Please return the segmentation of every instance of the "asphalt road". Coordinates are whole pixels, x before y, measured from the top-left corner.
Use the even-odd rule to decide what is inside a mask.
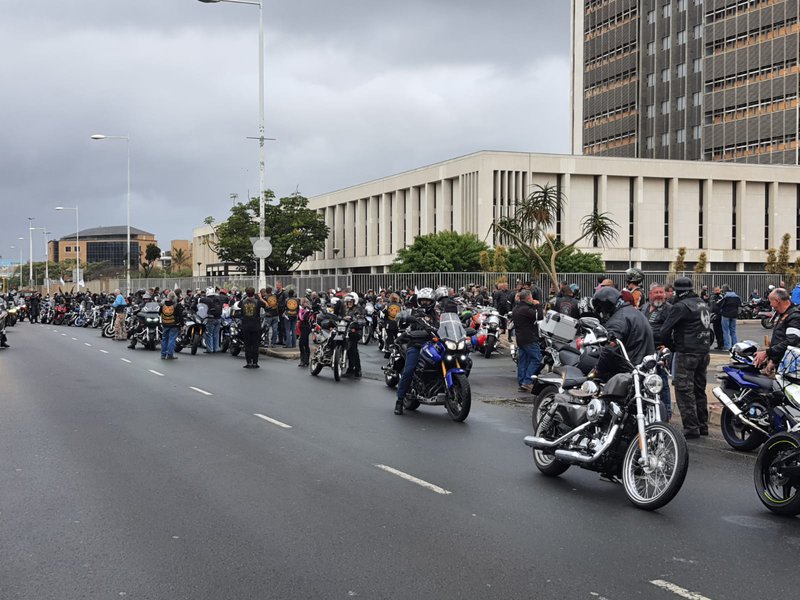
[[[796,583],[796,555],[800,549],[800,520],[774,517],[760,506],[752,487],[752,455],[736,455],[711,438],[690,442],[690,468],[684,488],[673,502],[655,514],[637,510],[628,503],[621,488],[574,467],[555,480],[538,475],[522,439],[530,430],[529,411],[511,405],[477,402],[465,424],[452,423],[442,407],[428,407],[399,418],[392,414],[393,395],[381,382],[369,379],[334,382],[328,368],[316,379],[290,362],[263,358],[261,370],[242,370],[243,360],[224,355],[181,355],[178,361],[161,361],[157,352],[128,350],[122,342],[101,339],[97,331],[23,324],[9,330],[11,349],[0,352],[0,599],[157,599],[344,598],[569,598],[736,599],[786,596]],[[481,366],[472,375],[476,384],[483,374]],[[423,480],[409,482],[395,471]]]

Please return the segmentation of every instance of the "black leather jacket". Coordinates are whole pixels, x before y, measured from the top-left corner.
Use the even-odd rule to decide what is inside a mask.
[[[647,319],[641,311],[626,302],[614,312],[605,324],[606,330],[614,335],[623,342],[631,362],[635,365],[639,364],[646,355],[654,353],[655,349],[652,331]],[[600,378],[605,380],[618,373],[631,371],[631,367],[626,363],[617,344],[608,344],[601,349],[600,356],[596,368]]]
[[[683,353],[700,354],[708,354],[711,342],[711,316],[709,306],[693,292],[687,292],[678,299],[672,306],[668,315],[661,328],[661,337],[671,342],[667,345],[671,350]]]
[[[413,347],[421,348],[431,337],[430,329],[438,330],[439,324],[435,311],[431,310],[430,312],[418,308],[413,310],[411,314],[406,320],[408,327],[403,333],[399,341]]]
[[[670,341],[669,338],[665,338],[662,333],[662,326],[673,306],[665,301],[661,307],[652,307],[650,302],[645,303],[641,309],[646,318],[647,318],[653,332],[654,342],[656,346],[668,346]]]
[[[770,346],[767,350],[767,354],[770,360],[776,363],[780,362],[788,346],[800,346],[800,306],[796,305],[790,305],[789,309],[782,315],[776,323],[771,340]]]

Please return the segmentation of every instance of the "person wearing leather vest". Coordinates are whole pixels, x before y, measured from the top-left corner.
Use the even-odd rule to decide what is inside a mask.
[[[677,353],[674,383],[677,403],[681,414],[684,436],[689,439],[697,438],[701,435],[708,435],[708,412],[706,390],[706,380],[711,340],[711,315],[708,305],[695,293],[692,280],[687,277],[679,277],[673,282],[677,298],[661,328],[661,335],[670,342],[668,347]]]
[[[783,288],[776,288],[769,294],[768,299],[772,308],[776,311],[779,316],[773,331],[770,346],[764,350],[757,352],[754,358],[754,364],[759,367],[766,364],[769,370],[773,370],[781,361],[788,346],[800,346],[800,306],[792,304],[789,292]]]
[[[664,338],[662,331],[662,326],[673,305],[667,302],[664,286],[659,283],[651,283],[648,300],[641,309],[648,321],[653,332],[654,342],[656,348],[668,346],[670,340]],[[662,379],[663,385],[660,397],[664,405],[666,420],[671,420],[672,412],[672,400],[667,370],[663,367],[659,367],[659,373]]]

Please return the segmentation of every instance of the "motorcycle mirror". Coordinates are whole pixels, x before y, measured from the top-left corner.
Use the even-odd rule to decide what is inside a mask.
[[[466,334],[468,337],[472,337],[473,336],[477,333],[475,329],[471,327],[466,329]]]

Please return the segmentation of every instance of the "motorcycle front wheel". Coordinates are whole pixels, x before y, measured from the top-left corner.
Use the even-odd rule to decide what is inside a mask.
[[[230,352],[231,356],[236,357],[240,354],[241,348],[240,346],[231,344],[230,348]]]
[[[761,326],[766,329],[770,329],[774,328],[775,322],[775,321],[773,317],[765,317],[761,319]]]
[[[101,336],[105,338],[109,338],[114,336],[114,327],[113,322],[104,326],[101,331]]]
[[[360,342],[364,345],[369,344],[371,337],[371,330],[369,325],[365,325],[363,328]]]
[[[323,366],[319,358],[319,352],[315,350],[310,359],[310,374],[317,377],[322,370]]]
[[[468,378],[464,373],[453,374],[453,384],[451,390],[446,394],[445,405],[447,410],[452,420],[459,422],[463,422],[468,416],[471,406],[471,390]]]
[[[492,354],[495,349],[496,345],[496,340],[495,336],[487,336],[484,347],[484,355],[487,359],[491,358]]]
[[[681,488],[688,470],[688,447],[683,436],[674,425],[657,421],[646,426],[645,433],[649,464],[645,465],[640,464],[641,452],[639,446],[639,438],[638,433],[631,442],[623,460],[622,471],[623,486],[629,499],[636,507],[647,510],[655,510],[662,507],[671,501]]]
[[[794,458],[789,465],[784,463],[786,457],[800,449],[800,436],[794,433],[782,432],[769,437],[758,453],[754,470],[754,480],[756,491],[760,500],[764,506],[774,513],[787,516],[794,516],[800,514],[800,481],[795,475],[784,473],[784,468],[789,467],[793,469],[800,467],[800,460]]]
[[[332,362],[332,365],[334,380],[338,382],[341,378],[343,370],[343,358],[344,350],[342,346],[337,346],[334,350]]]
[[[764,442],[765,438],[761,432],[754,430],[737,419],[729,408],[723,407],[720,419],[720,426],[723,437],[728,444],[734,449],[739,451],[748,452],[757,448]],[[743,412],[749,415],[751,407],[758,406],[762,413],[768,409],[759,404],[752,403],[745,406]]]
[[[200,334],[195,334],[192,338],[191,347],[190,351],[191,355],[196,355],[197,351],[201,344],[202,339]]]

